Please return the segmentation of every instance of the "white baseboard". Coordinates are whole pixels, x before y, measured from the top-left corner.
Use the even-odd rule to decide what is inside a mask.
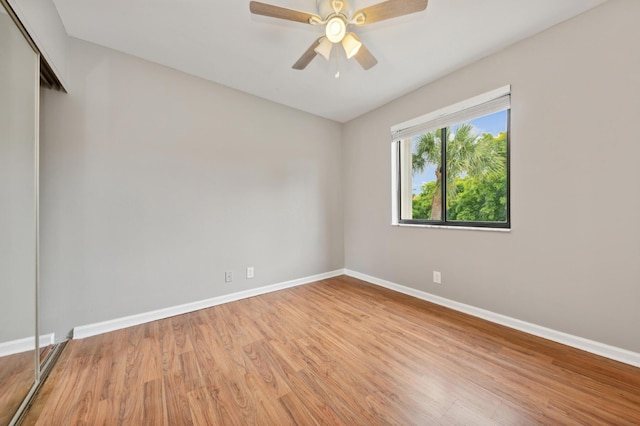
[[[11,355],[28,351],[34,350],[35,336],[24,338],[0,343],[0,357]],[[47,346],[53,344],[55,339],[54,332],[49,334],[41,335],[39,339],[39,347]]]
[[[408,295],[459,311],[480,318],[556,342],[634,366],[640,367],[640,353],[634,352],[551,329],[438,296],[422,291],[348,269],[341,269],[325,273],[221,296],[204,300],[106,321],[75,327],[73,331],[73,339],[80,339],[190,312],[267,293],[310,283],[338,276],[343,274]],[[16,352],[33,349],[33,338],[20,340],[28,341],[31,347]],[[8,344],[3,342],[0,346],[0,356],[3,356],[3,347]],[[53,344],[53,333],[49,338]]]
[[[145,323],[178,315],[206,308],[276,291],[310,283],[317,281],[334,277],[344,274],[344,269],[337,270],[298,279],[234,293],[217,297],[143,313],[101,322],[75,327],[73,330],[73,339],[80,339]]]
[[[51,345],[55,344],[55,333],[48,333],[50,334],[41,335],[40,338],[39,346],[42,347]]]
[[[461,303],[425,292],[351,270],[345,269],[346,275],[433,303],[499,324],[588,352],[621,362],[640,368],[640,353],[634,352],[602,343],[554,330],[469,305]]]

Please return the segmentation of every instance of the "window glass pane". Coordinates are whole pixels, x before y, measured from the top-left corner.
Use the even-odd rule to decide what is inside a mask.
[[[440,220],[442,208],[441,173],[441,167],[442,149],[441,138],[442,132],[439,130],[411,138],[412,146],[411,167],[412,175],[411,200],[412,218],[416,220]]]
[[[452,126],[447,129],[447,169],[446,185],[447,195],[446,221],[481,222],[507,222],[507,145],[508,111],[505,110]]]

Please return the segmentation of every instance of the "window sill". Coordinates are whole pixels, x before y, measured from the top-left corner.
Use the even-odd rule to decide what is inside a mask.
[[[503,228],[481,227],[457,226],[438,225],[426,224],[414,224],[396,223],[392,223],[392,226],[404,227],[427,228],[443,229],[466,230],[478,231],[493,232],[500,232],[507,233],[511,232],[511,228]]]

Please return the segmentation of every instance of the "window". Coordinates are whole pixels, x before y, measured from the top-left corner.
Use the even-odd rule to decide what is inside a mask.
[[[406,224],[501,228],[510,228],[509,191],[509,149],[510,87],[508,86],[392,127],[393,186],[392,190],[393,224]]]

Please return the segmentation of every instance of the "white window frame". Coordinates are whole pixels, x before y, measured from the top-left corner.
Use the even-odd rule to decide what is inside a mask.
[[[400,222],[400,200],[412,199],[410,197],[400,197],[400,188],[399,181],[407,176],[400,177],[399,151],[401,147],[400,140],[415,136],[485,115],[511,108],[510,98],[511,94],[511,84],[499,88],[409,120],[391,127],[391,213],[391,225],[396,226],[430,227],[439,228],[510,231],[510,228],[463,226],[454,226],[438,224],[420,223],[405,224]],[[409,185],[403,186],[410,189]]]

